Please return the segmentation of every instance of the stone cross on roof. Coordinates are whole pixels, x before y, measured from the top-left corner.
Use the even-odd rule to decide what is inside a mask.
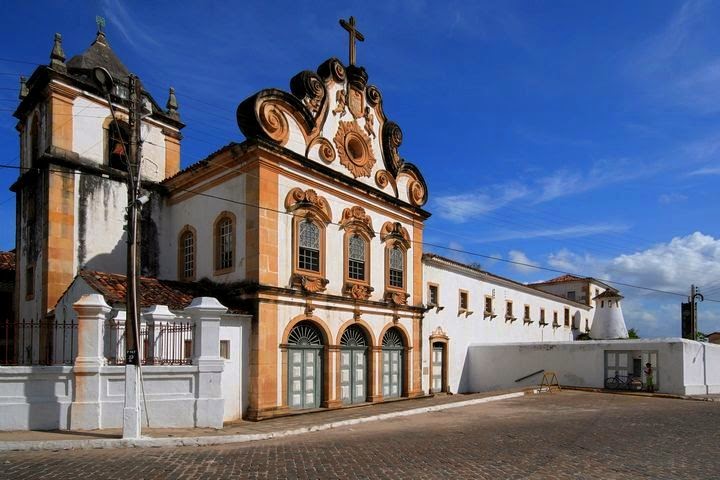
[[[355,40],[364,41],[364,36],[356,29],[355,25],[356,25],[354,17],[350,16],[349,21],[345,21],[344,19],[340,19],[339,23],[344,29],[348,31],[349,35],[349,65],[355,65],[356,59]]]
[[[98,28],[98,32],[104,32],[104,31],[106,24],[105,18],[101,16],[96,16],[96,23]]]

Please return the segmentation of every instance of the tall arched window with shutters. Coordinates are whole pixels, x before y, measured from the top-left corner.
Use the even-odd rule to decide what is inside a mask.
[[[214,270],[215,275],[227,274],[235,270],[235,246],[236,242],[235,225],[235,215],[230,212],[224,211],[217,218],[214,225],[214,257],[215,261]]]
[[[197,267],[196,262],[197,241],[196,232],[193,227],[186,225],[181,231],[178,238],[178,278],[183,281],[191,281],[195,280]]]
[[[321,269],[320,255],[321,251],[321,229],[318,224],[309,218],[305,218],[298,223],[298,236],[297,269],[319,273]]]

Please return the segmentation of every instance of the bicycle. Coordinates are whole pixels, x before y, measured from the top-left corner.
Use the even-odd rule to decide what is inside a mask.
[[[643,386],[642,382],[639,377],[631,374],[627,375],[620,375],[616,373],[613,377],[609,377],[605,379],[605,388],[613,390],[642,390]]]

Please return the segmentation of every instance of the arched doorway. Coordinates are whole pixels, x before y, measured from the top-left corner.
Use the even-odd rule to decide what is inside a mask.
[[[382,340],[382,379],[383,397],[388,398],[401,397],[403,390],[403,381],[404,383],[403,373],[404,351],[405,347],[402,336],[397,328],[391,328],[385,334]]]
[[[319,408],[321,401],[323,364],[322,359],[323,345],[321,332],[316,326],[309,322],[301,322],[292,329],[288,337],[288,404],[291,408],[298,409]]]
[[[362,328],[357,325],[351,325],[346,329],[341,338],[340,344],[341,348],[340,357],[340,363],[341,375],[340,379],[341,399],[344,404],[364,403],[367,399],[367,358],[368,344],[367,337]]]
[[[446,378],[445,369],[445,343],[439,342],[432,342],[432,349],[431,376],[432,378],[431,393],[437,393],[445,391],[444,380]]]

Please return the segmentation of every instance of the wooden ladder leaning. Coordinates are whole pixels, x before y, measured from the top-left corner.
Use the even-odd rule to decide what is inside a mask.
[[[561,390],[561,386],[560,386],[555,372],[551,371],[544,372],[542,380],[538,388],[538,393],[547,392],[552,392],[555,387],[558,391]]]

